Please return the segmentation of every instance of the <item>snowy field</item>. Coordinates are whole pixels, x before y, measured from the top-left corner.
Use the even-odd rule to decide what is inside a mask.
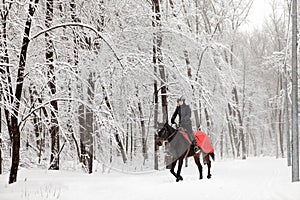
[[[198,180],[198,173],[195,164],[190,160],[190,166],[183,169],[182,174],[184,181],[176,183],[174,177],[166,170],[144,173],[121,173],[113,170],[109,173],[103,174],[99,172],[91,175],[85,174],[81,172],[59,171],[33,170],[22,169],[19,174],[17,183],[10,185],[7,184],[8,174],[0,175],[0,200],[48,200],[52,199],[69,200],[97,200],[95,199],[110,200],[169,200],[167,199],[182,200],[216,200],[220,199],[225,200],[300,200],[300,183],[291,183],[291,168],[286,167],[286,159],[262,158],[249,158],[245,161],[239,160],[234,160],[218,161],[213,163],[212,172],[212,179],[208,179]],[[207,169],[204,165],[204,177],[206,177]]]

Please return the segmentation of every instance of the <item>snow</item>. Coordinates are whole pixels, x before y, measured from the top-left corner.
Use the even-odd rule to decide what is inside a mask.
[[[286,160],[267,157],[261,157],[259,158],[247,158],[247,160],[226,160],[213,162],[212,171],[212,179],[208,179],[198,180],[198,173],[193,160],[189,160],[189,167],[183,169],[182,174],[184,181],[177,183],[172,175],[166,170],[132,173],[123,173],[115,171],[108,173],[102,173],[98,172],[90,175],[79,171],[51,171],[35,169],[21,169],[18,178],[18,182],[11,185],[7,184],[8,174],[0,175],[0,200],[48,200],[52,199],[69,200],[84,199],[82,200],[106,199],[115,200],[156,199],[160,200],[169,199],[189,199],[214,200],[218,199],[261,200],[300,200],[300,183],[291,183],[291,168],[286,166]],[[204,166],[204,177],[206,177],[208,167]]]

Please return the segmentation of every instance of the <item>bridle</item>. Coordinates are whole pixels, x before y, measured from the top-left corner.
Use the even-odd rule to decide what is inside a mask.
[[[166,138],[162,138],[165,142],[166,140],[169,141],[169,139],[173,137],[177,132],[176,128],[172,134],[171,134]],[[164,133],[168,130],[165,130],[168,128],[165,127],[163,128],[164,130],[163,129]]]

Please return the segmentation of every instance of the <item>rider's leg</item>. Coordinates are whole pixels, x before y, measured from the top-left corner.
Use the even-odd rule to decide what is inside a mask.
[[[188,135],[192,143],[194,151],[196,152],[194,153],[199,153],[200,151],[200,149],[197,144],[193,133],[192,128],[191,130],[187,130]]]
[[[193,143],[195,153],[199,153],[200,151],[200,149],[197,144],[195,139],[193,139],[192,141],[192,145]]]

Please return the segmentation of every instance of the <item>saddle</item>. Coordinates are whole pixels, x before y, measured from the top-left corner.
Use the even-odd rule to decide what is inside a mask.
[[[185,131],[181,130],[178,130],[179,133],[187,140],[189,144],[192,144],[191,140],[189,139],[188,135]]]

